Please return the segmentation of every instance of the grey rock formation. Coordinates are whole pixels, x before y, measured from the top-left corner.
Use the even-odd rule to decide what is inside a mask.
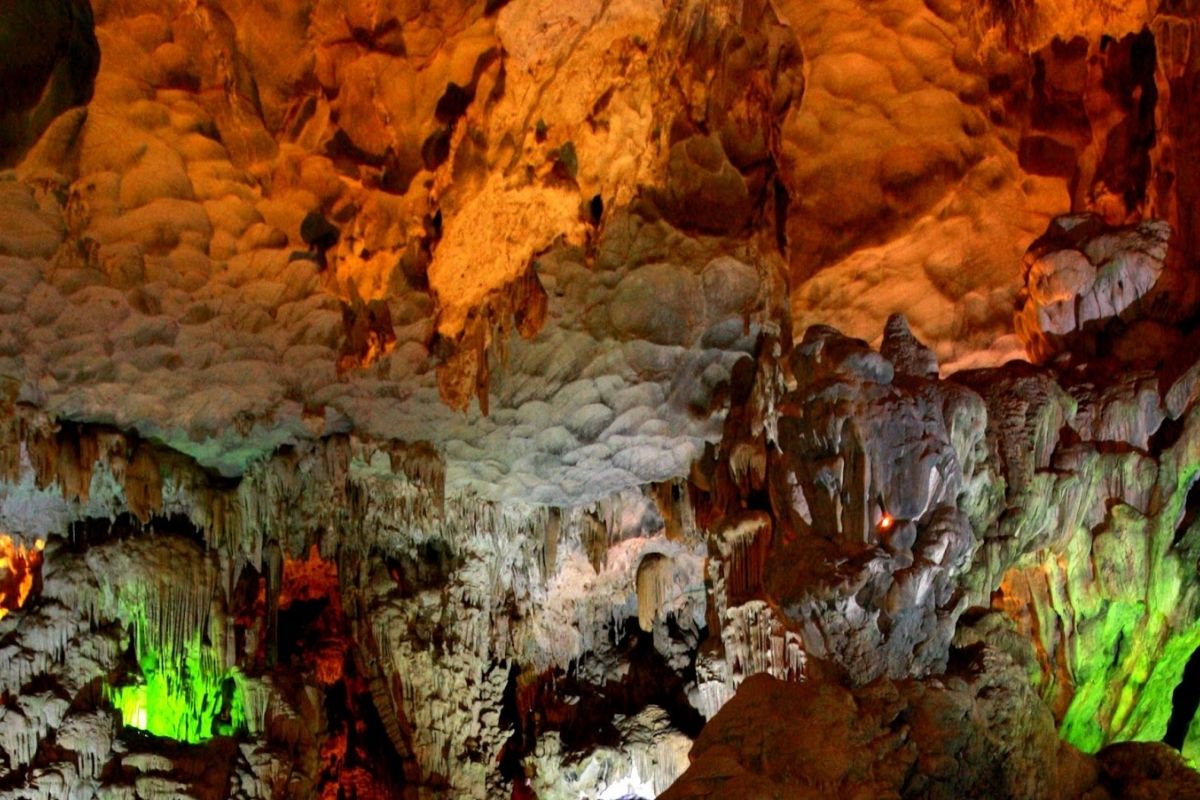
[[[795,540],[778,548],[779,557],[772,560],[764,583],[791,623],[803,631],[807,650],[845,666],[854,682],[866,682],[884,674],[895,677],[941,670],[963,599],[957,588],[975,550],[975,536],[960,498],[974,479],[975,453],[982,440],[983,400],[969,391],[945,389],[929,373],[920,345],[899,322],[885,339],[905,370],[864,345],[826,329],[810,329],[795,350],[790,365],[798,386],[779,403],[779,457],[772,479],[799,488],[788,517],[795,528]]]
[[[1076,215],[1057,218],[1042,237],[1031,245],[1025,256],[1024,289],[1018,304],[1016,330],[1034,361],[1044,361],[1063,351],[1095,352],[1095,335],[1105,322],[1120,317],[1127,321],[1136,318],[1136,302],[1152,289],[1164,268],[1171,226],[1161,220],[1149,221],[1125,228],[1110,228],[1097,215]]]
[[[655,796],[1038,797],[1187,796],[1195,781],[1164,748],[1108,746],[1162,738],[1200,760],[1200,725],[1186,687],[1200,666],[1200,367],[1195,362],[1200,141],[1193,130],[1200,24],[1188,2],[1133,4],[805,0],[275,0],[13,0],[0,6],[0,167],[0,293],[0,800],[499,798],[617,800]]]

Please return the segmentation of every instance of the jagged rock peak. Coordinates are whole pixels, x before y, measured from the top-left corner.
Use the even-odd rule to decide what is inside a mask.
[[[924,345],[913,335],[906,317],[901,312],[890,316],[885,324],[880,354],[891,362],[897,373],[916,377],[927,378],[936,377],[938,373],[938,364],[936,356],[933,351]]]

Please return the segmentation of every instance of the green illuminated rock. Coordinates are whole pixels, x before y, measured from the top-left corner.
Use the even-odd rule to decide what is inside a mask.
[[[215,735],[231,735],[246,729],[246,724],[239,673],[235,670],[219,671],[206,662],[204,648],[198,638],[188,645],[186,657],[182,665],[150,655],[139,658],[143,682],[110,688],[107,694],[115,707],[120,711],[124,724],[161,736],[191,743],[203,742]]]
[[[248,729],[245,710],[245,680],[240,671],[226,666],[219,651],[205,635],[219,629],[221,623],[201,613],[208,605],[208,588],[202,574],[196,585],[177,584],[166,587],[136,586],[116,597],[119,617],[130,625],[139,674],[130,682],[107,688],[106,695],[120,714],[125,725],[184,742],[197,743],[219,735],[231,735]]]

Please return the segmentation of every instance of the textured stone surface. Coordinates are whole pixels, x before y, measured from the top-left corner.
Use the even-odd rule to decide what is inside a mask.
[[[1196,455],[1194,403],[1181,410],[1182,429],[1166,442],[1159,385],[1132,375],[1123,383],[1022,365],[963,374],[961,383],[907,374],[861,342],[815,327],[783,359],[748,377],[740,367],[720,445],[699,460],[690,480],[611,495],[596,504],[569,508],[489,503],[454,490],[434,449],[334,435],[315,445],[282,448],[234,482],[206,472],[189,457],[111,429],[59,423],[28,405],[9,406],[0,522],[24,544],[48,536],[43,575],[29,605],[0,621],[11,666],[3,676],[21,703],[7,711],[9,762],[46,768],[50,729],[95,726],[106,707],[94,700],[61,707],[38,693],[43,685],[72,698],[97,679],[122,686],[136,673],[121,657],[133,640],[169,665],[196,646],[236,675],[246,751],[221,778],[248,796],[308,795],[383,757],[399,766],[375,782],[486,798],[515,785],[598,797],[667,787],[683,768],[680,755],[699,732],[697,765],[721,732],[720,711],[759,672],[806,687],[798,703],[844,709],[837,725],[865,731],[861,749],[849,732],[812,740],[863,761],[857,766],[818,752],[805,755],[837,773],[787,789],[802,793],[845,782],[846,791],[979,792],[1041,797],[1058,769],[1103,788],[1151,777],[1118,765],[1113,777],[1053,739],[1054,727],[1089,752],[1116,740],[1161,738],[1198,628],[1189,494]],[[136,781],[206,788],[187,764],[218,756],[226,738],[198,750],[144,762]],[[341,729],[316,700],[333,685],[376,715],[365,730]],[[110,759],[102,738],[67,784],[94,785]],[[895,323],[889,348],[903,364],[926,350]],[[756,736],[766,735],[755,704],[756,679],[736,719]],[[322,599],[333,616],[291,617],[296,597]],[[981,747],[973,724],[1021,744]],[[742,780],[796,782],[746,763]],[[1016,623],[1007,628],[976,608],[990,603]],[[598,744],[594,726],[610,726],[621,747]],[[336,774],[321,766],[330,752],[349,752]],[[892,719],[930,732],[897,739]],[[285,679],[274,663],[299,671]]]
[[[982,400],[968,392],[941,391],[936,381],[896,374],[896,366],[864,345],[827,329],[809,329],[789,364],[798,384],[779,404],[779,459],[770,479],[782,486],[799,486],[807,520],[797,508],[788,516],[798,536],[767,569],[766,586],[790,621],[804,630],[807,648],[817,656],[842,662],[856,682],[866,682],[882,674],[897,677],[941,669],[960,608],[955,588],[975,549],[974,533],[957,503],[962,487],[974,478],[970,463],[983,435],[980,425],[954,431],[958,419],[979,420],[984,416]]]
[[[825,682],[785,683],[763,675],[750,678],[736,697],[710,722],[693,747],[689,771],[662,797],[930,797],[953,796],[1024,797],[1080,796],[1068,788],[1073,776],[1060,774],[1058,748],[1069,768],[1073,762],[1071,748],[1057,743],[1051,715],[1035,698],[1023,672],[1001,653],[986,649],[931,684],[881,681],[854,691]]]
[[[1200,666],[1197,310],[1200,178],[1194,116],[1200,16],[1193,3],[644,0],[411,3],[99,0],[48,4],[30,33],[0,54],[0,326],[0,797],[240,798],[785,796],[1190,797],[1196,777],[1156,739],[1197,758],[1200,730],[1189,688]],[[0,41],[31,27],[26,3],[0,11]],[[91,12],[102,59],[92,82]]]
[[[762,329],[776,326],[784,296],[780,255],[756,242],[757,214],[718,232],[699,219],[725,188],[683,185],[663,189],[679,207],[662,219],[653,203],[636,205],[632,189],[669,184],[664,138],[695,111],[673,99],[654,100],[660,77],[678,71],[685,82],[736,35],[703,25],[703,13],[682,3],[669,17],[649,3],[572,9],[553,22],[578,40],[572,48],[550,47],[536,2],[489,13],[473,5],[430,19],[399,9],[341,11],[321,3],[309,18],[289,12],[272,37],[237,34],[263,25],[254,5],[202,6],[178,15],[145,3],[98,8],[98,35],[107,54],[94,99],[67,139],[35,151],[4,183],[0,248],[5,260],[4,373],[24,382],[26,396],[56,414],[110,422],[171,443],[228,475],[274,447],[351,426],[374,437],[433,441],[448,456],[450,484],[488,497],[565,504],[680,475],[720,423],[712,392]],[[740,78],[732,75],[715,85],[695,84],[725,126],[721,139],[693,138],[700,155],[725,161],[751,210],[744,178],[723,153],[727,147],[760,184],[772,173],[773,156],[758,121],[777,126],[790,99],[739,98]],[[768,8],[743,20],[752,48],[740,62],[741,77],[762,72],[767,83],[801,65]],[[327,214],[340,233],[309,258],[300,223],[315,210]],[[302,48],[308,36],[316,48],[301,60],[278,58],[287,47]],[[506,179],[494,166],[516,155],[523,166]],[[452,151],[430,159],[421,144]],[[688,38],[697,52],[674,55]]]
[[[1056,219],[1045,234],[1032,244],[1025,257],[1025,289],[1019,301],[1015,327],[1032,359],[1043,361],[1064,350],[1086,348],[1088,340],[1101,325],[1119,316],[1126,320],[1135,319],[1135,304],[1152,289],[1162,273],[1171,229],[1162,221],[1146,222],[1132,229],[1107,229],[1099,217],[1079,215]]]
[[[963,796],[1025,798],[1192,797],[1200,794],[1200,778],[1163,744],[1128,744],[1111,747],[1092,760],[1056,738],[1052,718],[1034,696],[1023,671],[1005,654],[985,646],[967,655],[937,683],[882,681],[854,691],[822,682],[785,683],[764,675],[753,677],[702,733],[691,752],[692,766],[662,797],[666,800],[709,797],[954,797]]]

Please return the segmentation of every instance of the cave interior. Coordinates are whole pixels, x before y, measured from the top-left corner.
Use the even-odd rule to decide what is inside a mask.
[[[1198,0],[5,0],[0,3],[0,800],[418,800],[804,800],[890,798],[1200,799],[1200,4]]]

